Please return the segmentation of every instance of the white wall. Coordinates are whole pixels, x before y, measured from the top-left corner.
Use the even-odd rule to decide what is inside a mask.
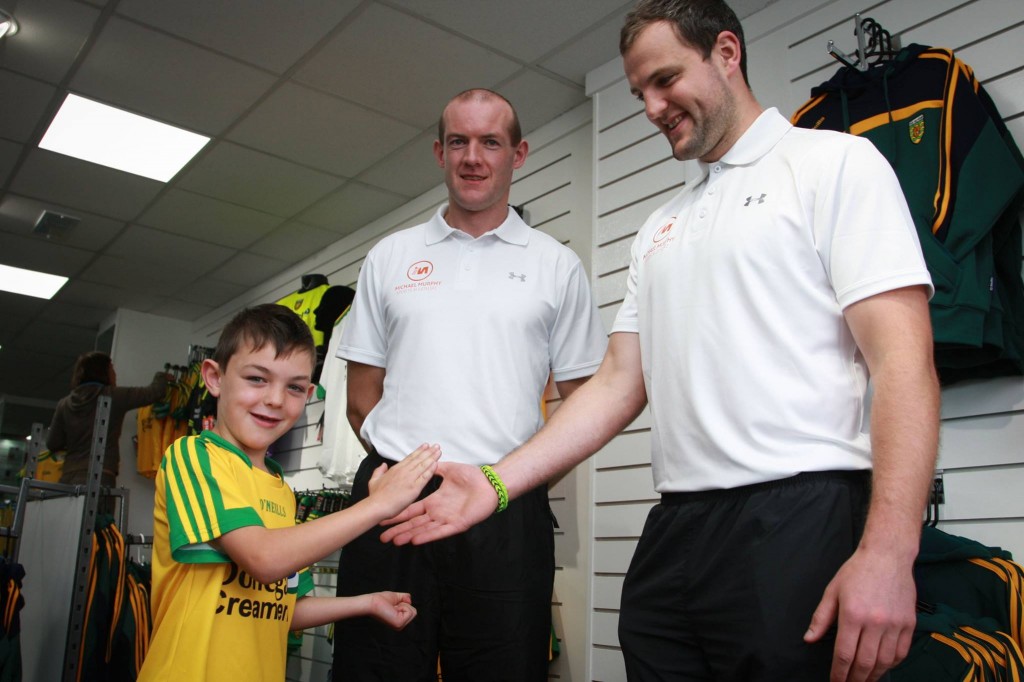
[[[756,94],[763,106],[776,106],[787,117],[809,98],[809,89],[830,77],[840,65],[825,53],[830,38],[846,53],[855,51],[853,14],[863,11],[907,44],[913,42],[953,48],[971,66],[995,101],[1020,146],[1024,145],[1024,4],[1018,0],[892,0],[874,3],[863,0],[781,0],[743,21],[748,45],[748,72]],[[940,528],[1009,549],[1024,558],[1024,497],[1018,493],[1024,477],[1024,378],[959,383],[943,391],[942,443],[939,466],[944,469],[946,501],[940,512]],[[672,161],[667,144],[644,117],[640,104],[629,95],[618,59],[588,74],[588,93],[594,98],[596,182],[595,290],[608,328],[624,292],[631,240],[647,214],[674,194],[693,171],[693,166]],[[595,457],[592,679],[610,682],[626,679],[616,633],[622,580],[648,510],[656,498],[651,479],[649,459],[649,416],[647,412]]]
[[[150,384],[155,372],[163,370],[165,364],[182,364],[186,361],[190,339],[189,325],[179,320],[119,308],[113,319],[114,335],[111,356],[117,372],[117,383],[121,386],[144,386]],[[133,439],[137,431],[137,410],[131,410],[125,417],[119,445],[121,458],[117,485],[129,489],[128,515],[126,529],[129,533],[153,535],[154,481],[138,474]]]
[[[551,234],[577,252],[588,270],[592,248],[591,217],[593,193],[591,147],[590,106],[585,104],[528,136],[530,151],[525,165],[515,173],[510,201],[525,208],[527,221],[535,228]],[[552,678],[584,681],[588,650],[590,527],[589,511],[590,487],[589,468],[581,467],[550,488],[551,507],[561,526],[556,532],[556,575],[553,602],[554,626],[561,643],[561,655],[550,668]],[[214,345],[221,327],[241,306],[273,301],[297,289],[302,273],[324,273],[333,285],[355,286],[362,260],[372,245],[386,234],[425,221],[448,196],[443,184],[365,227],[267,283],[200,320],[195,327],[196,344]],[[317,437],[317,424],[326,407],[322,400],[309,403],[305,416],[285,439],[275,445],[275,457],[284,467],[294,490],[334,487],[316,468],[320,447]],[[307,631],[300,657],[292,657],[287,674],[290,680],[323,680],[332,654],[326,641],[327,627]],[[318,564],[316,594],[334,596],[336,581],[337,554]],[[557,407],[557,396],[553,394],[549,412]],[[341,413],[326,416],[346,423]]]

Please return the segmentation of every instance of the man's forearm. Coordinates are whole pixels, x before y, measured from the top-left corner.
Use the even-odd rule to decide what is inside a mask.
[[[577,465],[602,447],[637,417],[647,403],[640,364],[639,347],[635,334],[613,334],[605,360],[597,373],[575,391],[559,408],[544,427],[526,443],[504,458],[494,467],[508,489],[510,498],[515,498]]]
[[[938,443],[940,401],[938,383],[929,358],[919,358],[917,367],[906,367],[878,376],[872,408],[871,430],[874,467],[870,511],[861,544],[864,548],[898,552],[912,561],[917,554],[923,514],[934,473]]]

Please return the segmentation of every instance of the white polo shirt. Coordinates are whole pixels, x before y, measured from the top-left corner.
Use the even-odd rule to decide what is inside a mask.
[[[805,471],[866,469],[871,467],[870,442],[864,415],[867,369],[843,317],[843,309],[856,301],[891,289],[931,283],[908,208],[892,169],[869,141],[841,133],[793,128],[775,109],[768,109],[717,163],[701,164],[702,175],[649,218],[634,241],[626,295],[611,332],[639,332],[644,378],[653,419],[652,459],[655,488],[660,492],[720,489],[779,479]]]
[[[441,443],[444,460],[476,464],[493,464],[536,432],[542,424],[541,397],[550,372],[558,382],[593,375],[603,358],[607,339],[591,297],[587,276],[576,254],[553,238],[526,225],[512,209],[501,226],[476,239],[447,225],[443,217],[448,206],[442,206],[429,222],[386,237],[371,249],[361,269],[355,297],[337,355],[351,361],[386,368],[383,396],[364,422],[361,434],[384,457],[400,461],[422,442]]]

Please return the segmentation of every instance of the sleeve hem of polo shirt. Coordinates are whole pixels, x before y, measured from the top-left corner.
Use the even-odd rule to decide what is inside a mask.
[[[638,321],[634,318],[625,322],[620,322],[617,318],[613,323],[611,330],[609,331],[609,335],[616,333],[632,333],[636,334],[639,333],[639,328]]]
[[[386,367],[386,360],[385,356],[361,350],[346,346],[339,346],[337,352],[337,356],[346,360],[360,363],[382,368]]]
[[[553,377],[556,382],[572,380],[591,376],[596,372],[602,361],[597,361],[562,369],[552,370]]]
[[[878,294],[906,287],[922,285],[927,287],[929,300],[934,294],[934,286],[929,275],[917,270],[879,280],[862,283],[850,288],[836,296],[842,310],[855,303]]]

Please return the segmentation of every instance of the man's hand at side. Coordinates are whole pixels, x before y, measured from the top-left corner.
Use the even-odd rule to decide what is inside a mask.
[[[907,656],[916,623],[915,608],[916,590],[910,565],[892,553],[874,553],[858,550],[840,569],[828,586],[812,618],[805,640],[809,642],[819,641],[832,623],[838,624],[831,676],[831,682],[873,682]]]

